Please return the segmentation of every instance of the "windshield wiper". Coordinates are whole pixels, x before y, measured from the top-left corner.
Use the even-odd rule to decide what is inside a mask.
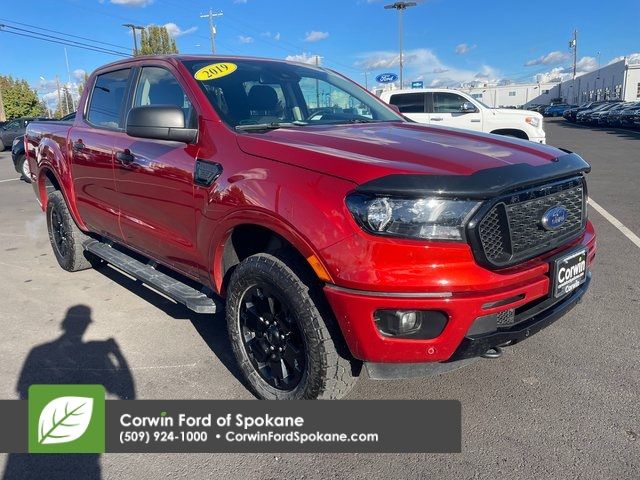
[[[307,125],[307,122],[297,121],[292,122],[277,122],[254,124],[238,125],[234,128],[238,131],[257,131],[272,130],[282,128],[286,128],[301,127]]]

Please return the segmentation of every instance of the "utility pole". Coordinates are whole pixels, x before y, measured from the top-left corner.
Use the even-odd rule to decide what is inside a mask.
[[[573,39],[569,42],[569,46],[573,51],[573,78],[575,81],[577,69],[577,29],[574,29],[573,35]]]
[[[210,37],[211,48],[212,54],[216,53],[215,37],[217,33],[216,27],[214,21],[214,17],[219,17],[223,15],[221,11],[219,12],[215,12],[210,8],[208,13],[200,15],[200,18],[208,18],[209,23]]]
[[[59,79],[57,74],[56,77],[56,82],[57,92],[58,104],[58,108],[60,108],[60,112],[62,113],[62,106],[60,88],[60,84]]]
[[[66,47],[64,48],[66,64],[68,76],[68,84],[69,94],[71,98],[72,108],[73,108],[69,113],[76,110],[75,101],[71,92],[71,78],[69,64],[68,56]]]
[[[137,35],[136,31],[138,30],[142,31],[146,28],[145,27],[136,25],[129,23],[128,24],[124,24],[121,26],[132,29],[133,42],[134,44],[133,56],[139,55],[138,54]]]
[[[403,13],[407,8],[417,6],[417,2],[408,2],[401,1],[391,4],[383,6],[386,9],[395,9],[398,11],[399,27],[399,52],[400,84],[401,90],[404,86],[403,81]]]

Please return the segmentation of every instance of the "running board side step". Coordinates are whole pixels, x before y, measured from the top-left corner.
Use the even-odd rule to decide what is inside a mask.
[[[212,314],[216,312],[216,304],[213,299],[201,292],[157,270],[151,265],[145,264],[105,243],[94,240],[84,243],[85,249],[110,264],[177,302],[183,304],[189,309],[197,313],[208,313]]]

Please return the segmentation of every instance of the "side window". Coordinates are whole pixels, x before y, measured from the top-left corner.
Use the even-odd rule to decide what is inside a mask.
[[[121,70],[110,72],[97,76],[94,88],[91,97],[87,115],[88,122],[97,126],[113,129],[121,128],[121,121],[130,69]]]
[[[5,127],[5,129],[10,131],[17,130],[20,128],[20,121],[18,120],[8,123]]]
[[[395,94],[390,97],[390,104],[397,106],[402,113],[425,113],[425,101],[426,93],[407,93],[405,94]]]
[[[459,113],[463,104],[468,101],[463,97],[455,93],[439,92],[433,93],[433,109],[435,113]]]
[[[308,112],[311,116],[314,112],[325,112],[330,115],[338,115],[341,119],[343,115],[352,116],[362,116],[368,118],[373,118],[372,111],[358,100],[341,89],[325,81],[308,77],[303,77],[299,83],[301,93],[304,98]],[[313,118],[322,118],[322,113],[318,116]]]
[[[191,103],[180,84],[173,74],[164,68],[158,67],[144,67],[140,75],[135,92],[134,107],[153,105],[170,105],[179,107],[183,110],[185,118],[185,126],[189,128],[195,128],[197,123],[193,107]]]

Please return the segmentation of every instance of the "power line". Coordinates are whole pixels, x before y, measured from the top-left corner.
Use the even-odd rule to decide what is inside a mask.
[[[49,29],[42,27],[24,23],[12,20],[0,18],[0,21],[6,22],[12,24],[33,28],[38,30],[45,31],[79,39],[88,41],[93,43],[105,45],[118,48],[127,49],[124,46],[92,39],[90,38]]]
[[[67,41],[63,39],[55,39],[56,37],[45,38],[36,35],[45,35],[43,34],[32,34],[15,31],[7,30],[7,28],[16,28],[0,24],[0,32],[7,33],[19,36],[31,38],[51,43],[69,46],[82,49],[96,52],[124,57],[129,57],[130,55],[125,53],[102,49],[99,47],[95,47],[73,43],[69,43],[72,41]]]

